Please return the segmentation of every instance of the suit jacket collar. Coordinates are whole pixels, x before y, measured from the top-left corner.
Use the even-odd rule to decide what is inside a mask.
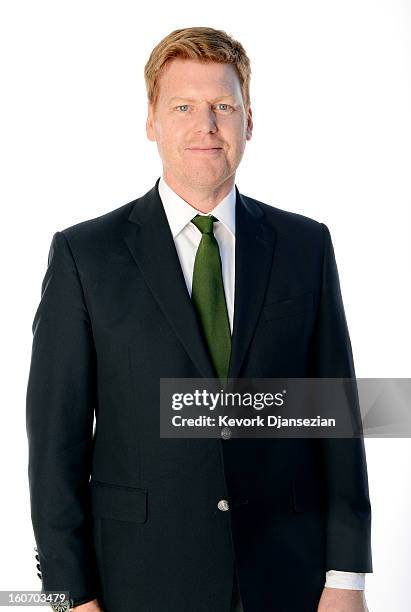
[[[197,210],[171,189],[162,176],[159,180],[158,189],[173,238],[175,238],[193,218],[197,214],[203,215],[204,214]],[[215,207],[210,213],[224,224],[227,229],[235,236],[235,213],[236,197],[235,184],[230,191]]]
[[[128,223],[124,239],[150,290],[202,377],[209,378],[215,377],[215,373],[195,310],[188,293],[172,234],[159,194],[158,188],[159,178],[153,188],[135,202],[128,218]],[[263,303],[270,272],[276,237],[274,228],[267,225],[263,209],[253,200],[242,195],[235,186],[236,201],[235,214],[235,223],[236,229],[234,314],[231,357],[228,376],[233,379],[238,376],[252,338]]]

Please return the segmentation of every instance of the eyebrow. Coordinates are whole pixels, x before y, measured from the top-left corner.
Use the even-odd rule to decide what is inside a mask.
[[[175,100],[184,100],[190,102],[196,102],[196,100],[192,98],[190,98],[183,96],[174,96],[168,100],[169,104]],[[215,102],[218,100],[224,99],[228,98],[235,99],[235,96],[232,94],[224,94],[220,96],[219,96],[212,101]]]

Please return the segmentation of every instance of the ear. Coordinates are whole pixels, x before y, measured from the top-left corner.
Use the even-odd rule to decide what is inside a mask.
[[[251,105],[248,109],[247,114],[247,121],[246,136],[246,140],[251,140],[253,127],[252,112]]]
[[[148,104],[148,108],[146,124],[146,130],[147,138],[152,141],[156,141],[155,135],[154,124],[154,110],[152,105],[149,101]]]

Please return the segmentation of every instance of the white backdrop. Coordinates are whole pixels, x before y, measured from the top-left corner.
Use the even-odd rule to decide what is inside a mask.
[[[411,3],[399,0],[291,1],[286,2],[186,3],[86,0],[65,1],[2,1],[0,17],[1,96],[0,131],[1,194],[2,372],[1,480],[2,484],[0,590],[41,588],[35,569],[27,480],[27,442],[25,428],[25,397],[31,346],[31,327],[53,233],[77,222],[102,214],[144,194],[162,173],[155,143],[148,141],[145,134],[146,102],[143,69],[153,46],[174,28],[202,25],[223,29],[243,43],[252,62],[251,96],[255,131],[237,173],[236,183],[241,192],[278,207],[310,216],[327,224],[332,234],[358,377],[410,377],[410,313],[411,95]],[[411,609],[410,585],[411,447],[409,439],[366,439],[373,518],[373,574],[366,577],[366,593],[370,612],[406,612]]]

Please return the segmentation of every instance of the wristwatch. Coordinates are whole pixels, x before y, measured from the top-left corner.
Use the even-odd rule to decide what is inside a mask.
[[[60,602],[52,604],[50,604],[53,611],[56,612],[71,612],[69,611],[73,609],[69,600],[65,600],[64,602]]]

